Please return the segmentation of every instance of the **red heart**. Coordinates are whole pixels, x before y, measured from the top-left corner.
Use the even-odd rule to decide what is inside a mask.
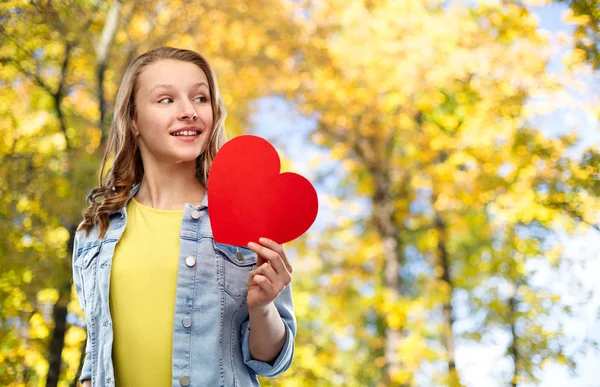
[[[315,189],[307,179],[297,174],[288,172],[280,174],[280,159],[274,147],[264,139],[256,136],[241,135],[225,143],[218,152],[211,167],[207,185],[209,217],[215,242],[244,246],[250,241],[257,242],[260,237],[266,237],[280,244],[294,240],[308,230],[316,218],[318,209],[318,201]]]

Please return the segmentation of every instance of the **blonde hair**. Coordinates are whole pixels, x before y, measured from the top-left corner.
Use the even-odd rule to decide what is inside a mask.
[[[77,230],[88,231],[95,226],[99,226],[99,238],[103,237],[109,225],[109,214],[119,210],[128,198],[129,192],[134,186],[142,181],[144,170],[138,145],[132,131],[136,113],[135,102],[135,94],[139,87],[139,77],[147,66],[160,60],[170,59],[193,63],[203,70],[208,80],[213,118],[213,128],[205,150],[196,160],[196,178],[206,187],[210,167],[218,150],[226,141],[224,122],[227,114],[225,105],[219,90],[215,73],[205,58],[194,51],[169,47],[161,47],[145,53],[135,59],[126,70],[117,93],[113,119],[100,171],[100,186],[92,190],[87,198],[88,208]],[[103,179],[105,167],[111,154],[113,164]]]

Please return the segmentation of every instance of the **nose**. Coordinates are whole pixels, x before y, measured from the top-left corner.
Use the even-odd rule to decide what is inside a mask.
[[[195,110],[193,104],[189,101],[184,100],[182,103],[181,110],[179,115],[179,119],[182,120],[196,120],[198,116],[197,115]]]

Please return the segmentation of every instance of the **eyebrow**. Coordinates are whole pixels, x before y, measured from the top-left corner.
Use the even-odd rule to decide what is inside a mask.
[[[149,96],[155,89],[162,88],[170,89],[174,88],[174,86],[169,84],[157,84],[151,88],[148,94]],[[191,86],[194,87],[198,87],[203,85],[209,88],[208,84],[206,82],[202,81]]]

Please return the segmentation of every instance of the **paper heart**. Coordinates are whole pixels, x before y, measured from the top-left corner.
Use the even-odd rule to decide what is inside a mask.
[[[249,241],[258,242],[259,237],[266,237],[280,244],[294,240],[308,230],[316,218],[318,210],[318,199],[315,189],[307,179],[295,173],[280,173],[280,160],[276,150],[271,144],[262,138],[250,135],[241,135],[225,143],[218,152],[211,167],[207,185],[209,217],[215,242],[241,246],[246,246]]]

